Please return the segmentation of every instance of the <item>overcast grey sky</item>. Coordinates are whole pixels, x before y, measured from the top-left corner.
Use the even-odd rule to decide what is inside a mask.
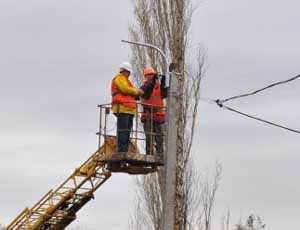
[[[1,185],[0,208],[0,221],[8,223],[27,206],[31,207],[41,196],[64,180],[69,174],[97,148],[96,130],[98,125],[96,105],[110,101],[110,82],[120,62],[130,58],[130,49],[119,41],[128,37],[127,27],[133,19],[130,0],[115,1],[77,0],[62,1],[54,0],[0,0],[0,133],[1,138],[0,153],[0,179]],[[221,216],[229,207],[232,214],[232,224],[252,213],[260,214],[271,230],[296,229],[299,225],[300,202],[299,165],[299,135],[258,123],[201,101],[199,121],[194,149],[199,169],[211,167],[217,158],[222,162],[224,169],[222,183],[218,195],[214,219],[218,230]],[[223,98],[256,89],[273,82],[285,79],[298,74],[300,48],[299,11],[300,3],[295,0],[278,1],[264,0],[203,0],[193,18],[191,37],[191,50],[199,42],[203,43],[207,51],[207,71],[202,87],[202,96],[209,98]],[[114,175],[96,194],[96,198],[79,213],[79,223],[92,229],[104,228],[114,230],[126,229],[134,196],[132,177],[125,175]],[[268,91],[260,95],[235,101],[232,105],[246,112],[279,122],[296,129],[300,129],[299,114],[300,80]]]

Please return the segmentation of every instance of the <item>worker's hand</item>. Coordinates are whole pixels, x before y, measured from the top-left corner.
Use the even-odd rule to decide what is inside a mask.
[[[166,76],[165,75],[161,75],[161,85],[165,86],[166,84]]]
[[[158,81],[158,75],[156,74],[152,77],[151,82],[152,80],[152,84],[155,84],[156,82],[157,79]]]
[[[144,94],[144,90],[140,89],[138,89],[138,94],[139,96]]]

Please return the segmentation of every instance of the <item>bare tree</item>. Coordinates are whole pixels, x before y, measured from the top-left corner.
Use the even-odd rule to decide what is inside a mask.
[[[238,230],[264,230],[266,228],[266,224],[264,224],[261,217],[257,215],[251,214],[247,219],[245,224],[244,225],[241,221],[237,224],[235,229]]]
[[[203,185],[203,192],[201,197],[201,201],[203,206],[204,216],[204,222],[205,230],[210,230],[211,228],[211,220],[213,208],[215,203],[216,193],[220,183],[222,171],[222,167],[220,163],[218,162],[217,161],[215,171],[212,184],[209,180],[206,180],[204,184]]]
[[[230,211],[228,208],[226,215],[224,214],[221,219],[221,230],[229,230],[230,222]]]
[[[176,119],[178,132],[177,145],[178,150],[176,154],[177,161],[176,168],[176,198],[175,229],[192,229],[190,217],[196,215],[190,210],[196,195],[193,181],[197,176],[194,171],[194,167],[190,160],[191,151],[196,123],[200,92],[200,85],[203,74],[204,58],[203,51],[199,45],[198,51],[194,54],[193,61],[187,59],[193,54],[188,53],[188,33],[191,21],[193,10],[192,4],[190,0],[149,0],[145,1],[137,0],[133,0],[135,18],[135,22],[130,29],[131,40],[149,43],[160,47],[167,55],[170,60],[178,65],[177,71],[179,75],[180,86],[179,115]],[[142,229],[161,229],[162,225],[161,221],[162,203],[161,195],[162,191],[163,177],[163,169],[157,174],[139,178],[137,182],[139,188],[138,193],[139,197],[138,201],[139,223],[142,219],[144,225]],[[135,46],[132,46],[132,61],[135,68],[135,78],[136,82],[142,82],[142,72],[145,67],[151,65],[155,67],[159,71],[164,72],[167,67],[165,62],[155,51]]]
[[[230,220],[230,211],[228,208],[226,219],[226,230],[229,230]]]
[[[148,230],[146,229],[152,230],[161,229],[162,206],[162,202],[160,194],[161,194],[161,188],[158,177],[159,177],[159,173],[147,176],[143,177],[138,177],[136,180],[136,205],[134,215],[132,216],[130,225],[131,229],[143,229]]]
[[[200,173],[197,168],[191,165],[194,161],[189,161],[186,174],[185,175],[185,189],[186,195],[184,215],[184,230],[208,230],[211,225],[211,218],[215,201],[217,190],[220,184],[222,169],[220,162],[216,162],[213,173],[207,170],[205,173]],[[159,182],[158,178],[159,174],[154,174],[151,176],[143,177],[138,177],[136,183],[137,184],[136,189],[136,208],[134,214],[131,219],[130,228],[131,230],[139,229],[154,230],[161,229],[161,215],[162,207],[157,205],[162,205],[161,200],[155,200],[160,199],[159,193]],[[229,230],[229,210],[226,217],[226,220],[224,216],[224,230],[226,224],[226,230]]]

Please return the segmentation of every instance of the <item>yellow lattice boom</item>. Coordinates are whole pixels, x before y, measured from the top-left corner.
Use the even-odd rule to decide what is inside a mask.
[[[49,191],[45,196],[30,209],[26,208],[20,215],[7,226],[7,230],[30,230],[63,229],[76,219],[76,213],[89,201],[93,198],[94,193],[106,180],[110,178],[111,173],[105,169],[105,163],[97,160],[110,152],[108,151],[112,149],[107,142],[84,163],[79,168],[75,170],[69,178],[60,185],[57,189]]]

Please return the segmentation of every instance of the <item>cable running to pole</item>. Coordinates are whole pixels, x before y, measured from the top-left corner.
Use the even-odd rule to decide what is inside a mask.
[[[254,95],[260,92],[270,88],[274,87],[278,85],[287,83],[295,80],[299,78],[300,78],[300,74],[297,75],[287,80],[277,82],[272,84],[265,87],[252,92],[235,96],[225,99],[218,99],[213,101],[219,106],[219,107],[230,111],[241,115],[247,117],[264,123],[293,132],[299,134],[300,134],[300,131],[295,129],[289,128],[285,126],[272,122],[268,121],[258,117],[247,114],[232,108],[228,106],[224,105],[224,103],[229,101],[232,100],[240,98]],[[212,101],[209,99],[203,99],[202,97],[202,100],[209,102]]]
[[[239,95],[235,96],[225,99],[220,100],[218,101],[222,103],[222,104],[231,100],[237,99],[240,98],[254,95],[260,92],[273,87],[278,85],[287,83],[295,80],[299,78],[300,78],[300,74],[298,74],[298,75],[291,78],[287,80],[277,82],[260,89],[249,93]]]
[[[264,123],[280,128],[299,134],[300,134],[300,131],[295,129],[292,129],[282,125],[274,123],[252,115],[247,114],[232,108],[222,104],[223,103],[219,100],[215,100],[216,104],[221,108],[228,110],[232,112],[234,112],[247,117]]]

